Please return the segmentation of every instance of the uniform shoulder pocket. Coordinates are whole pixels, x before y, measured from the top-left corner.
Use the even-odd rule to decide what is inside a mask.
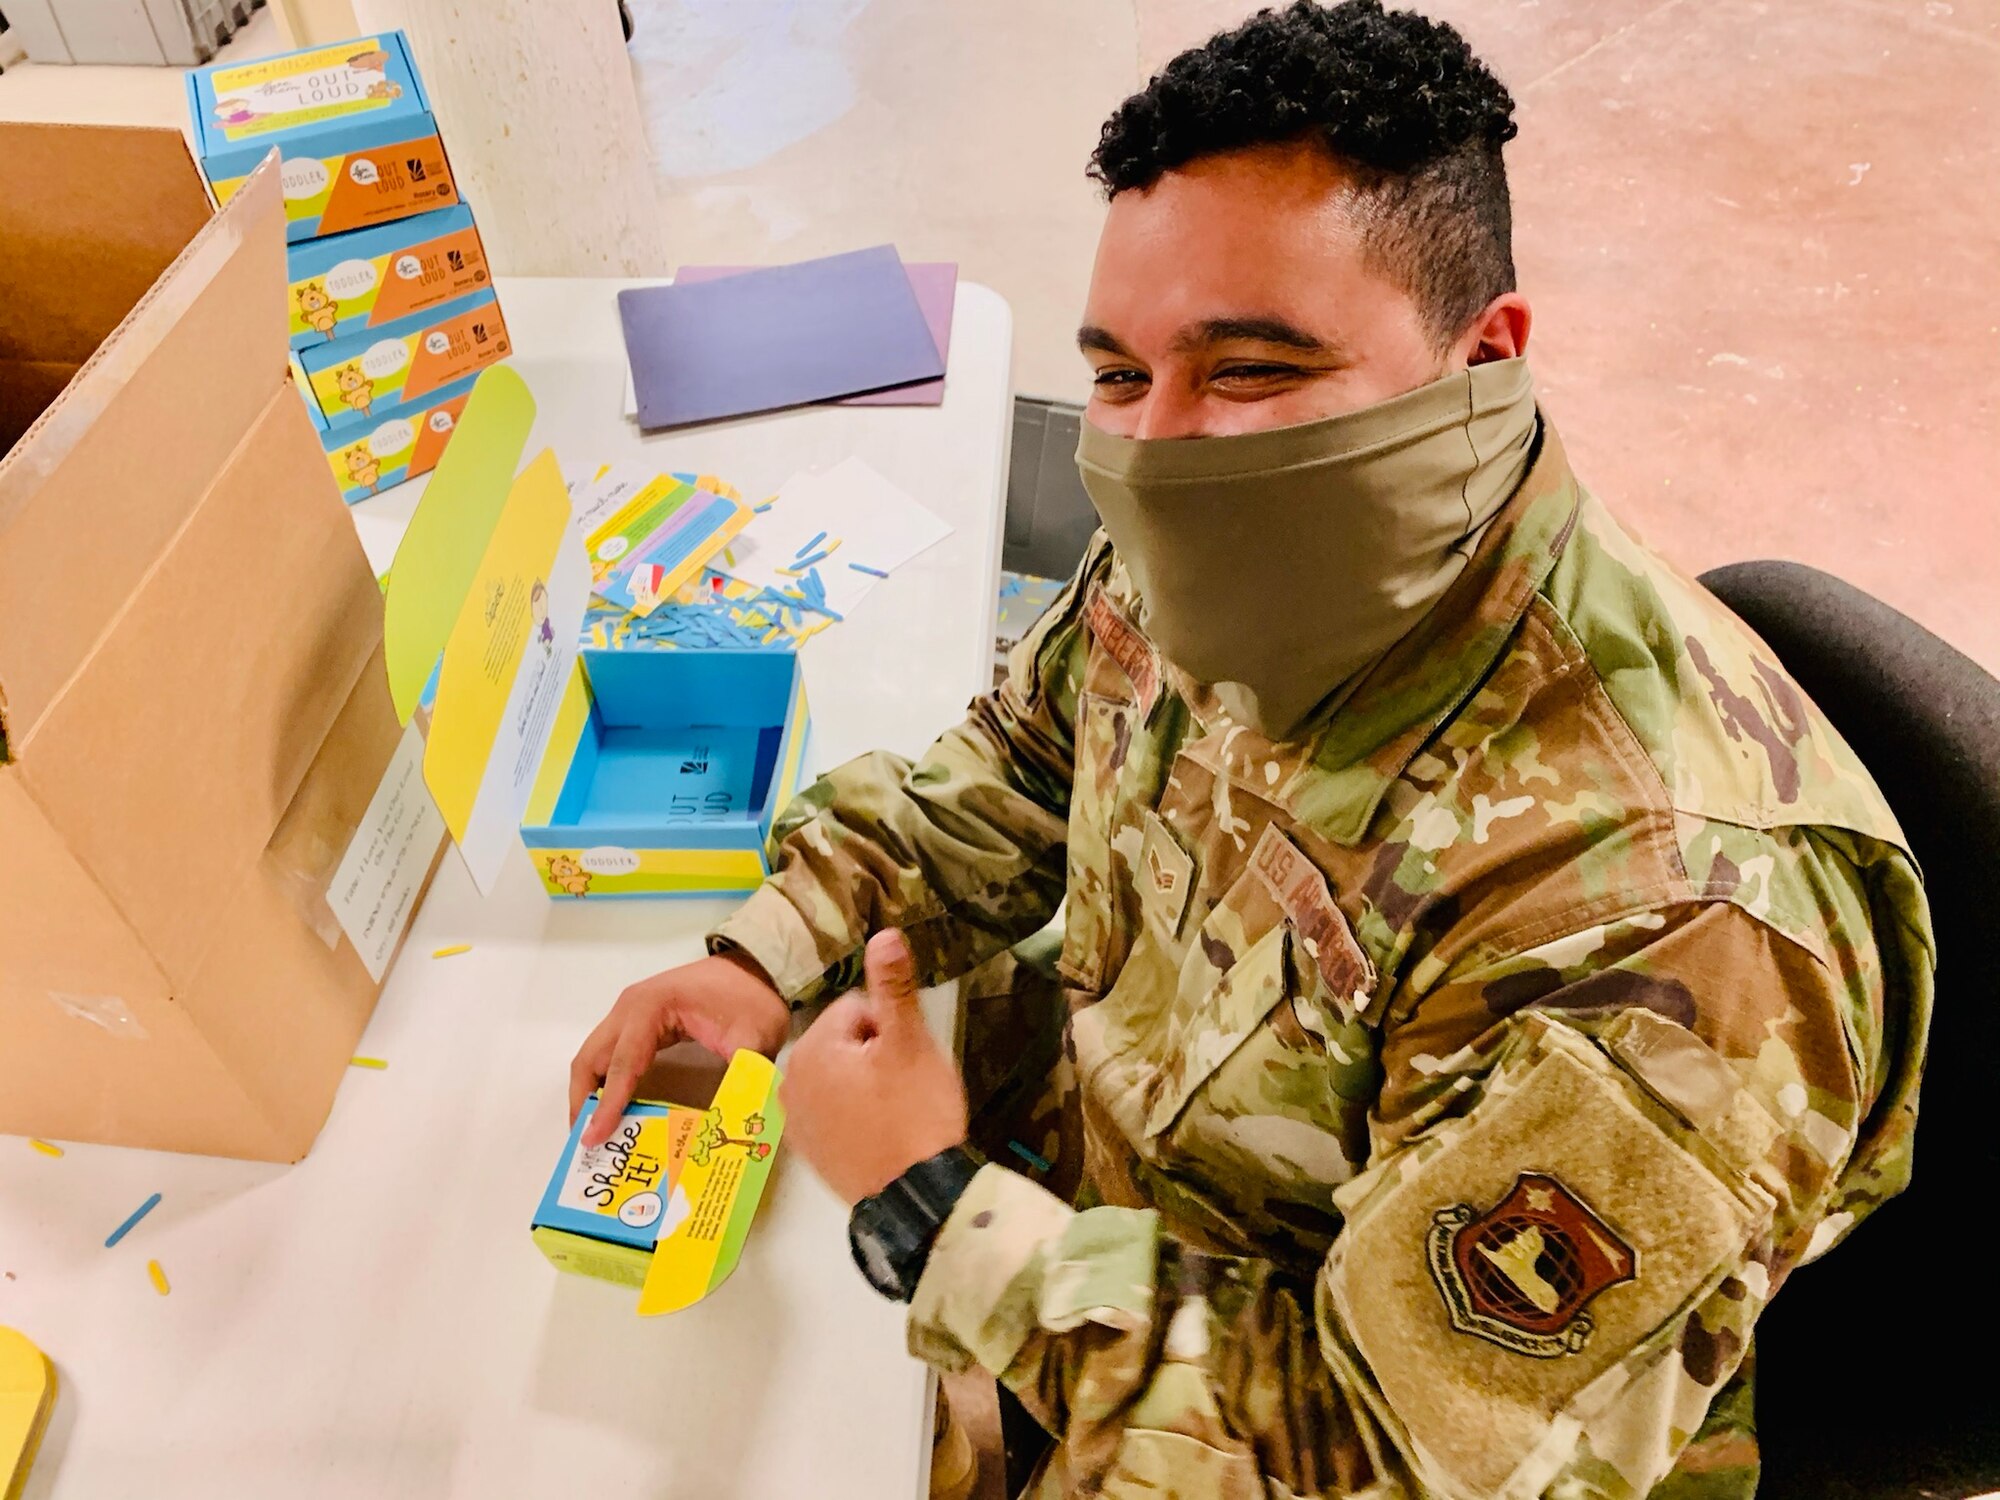
[[[1583,1034],[1540,1015],[1523,1014],[1516,1036],[1470,1109],[1402,1147],[1335,1195],[1348,1220],[1323,1270],[1322,1341],[1346,1380],[1360,1387],[1424,1482],[1443,1496],[1537,1496],[1571,1455],[1585,1419],[1619,1397],[1695,1306],[1737,1268],[1771,1219],[1775,1200],[1733,1159]]]

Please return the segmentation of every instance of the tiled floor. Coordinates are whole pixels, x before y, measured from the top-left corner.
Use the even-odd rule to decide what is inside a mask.
[[[1522,136],[1511,149],[1522,281],[1537,310],[1533,352],[1544,396],[1584,477],[1657,545],[1691,570],[1747,556],[1793,556],[1833,570],[1905,610],[1999,670],[2000,384],[1987,361],[2000,321],[2000,0],[1428,0],[1462,27],[1520,97]],[[1171,53],[1249,12],[1249,0],[764,0],[632,0],[639,24],[631,55],[670,226],[660,262],[786,259],[892,238],[915,258],[950,258],[1009,297],[1017,316],[1016,384],[1034,394],[1077,395],[1082,369],[1069,345],[1101,211],[1081,172],[1103,114]],[[169,73],[31,69],[0,76],[0,116],[178,119],[179,95]]]

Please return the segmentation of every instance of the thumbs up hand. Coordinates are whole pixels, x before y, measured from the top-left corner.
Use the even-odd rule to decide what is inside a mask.
[[[803,1155],[822,1179],[849,1205],[880,1191],[910,1167],[965,1140],[968,1109],[958,1066],[927,1030],[920,1010],[914,961],[902,933],[892,930],[875,935],[865,953],[865,986],[832,1003],[797,1042],[788,1061],[780,1095],[786,1114],[786,1146]]]

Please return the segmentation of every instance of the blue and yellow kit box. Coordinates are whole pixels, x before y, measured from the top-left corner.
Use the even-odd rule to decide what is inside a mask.
[[[810,720],[798,658],[793,652],[741,650],[630,651],[585,649],[565,695],[523,822],[522,838],[550,896],[560,897],[705,897],[748,894],[769,874],[765,848],[773,823],[800,786]]]
[[[362,426],[388,407],[421,402],[438,391],[472,377],[511,353],[511,343],[494,294],[489,290],[448,306],[433,318],[415,318],[414,326],[399,334],[365,334],[315,346],[294,355],[306,377],[305,388],[329,431]]]
[[[386,223],[459,202],[439,131],[402,32],[390,31],[341,43],[248,62],[195,69],[186,80],[197,157],[218,203],[226,203],[273,146],[280,150],[288,240],[298,241]]]
[[[372,409],[367,422],[335,429],[329,425],[318,432],[333,474],[349,504],[368,499],[393,485],[432,471],[454,432],[478,376],[474,375],[411,401]],[[314,401],[309,391],[302,390],[310,410]]]
[[[676,1311],[701,1300],[725,1280],[737,1264],[778,1152],[785,1121],[778,1095],[780,1076],[770,1060],[754,1052],[738,1051],[706,1107],[641,1102],[628,1105],[605,1143],[586,1149],[580,1140],[600,1101],[592,1097],[583,1106],[530,1227],[536,1244],[558,1269],[641,1289],[638,1310],[641,1316]]]
[[[491,288],[491,272],[469,206],[458,205],[371,229],[358,230],[292,245],[288,255],[290,343],[294,351],[366,333],[379,337],[394,336],[436,319]]]

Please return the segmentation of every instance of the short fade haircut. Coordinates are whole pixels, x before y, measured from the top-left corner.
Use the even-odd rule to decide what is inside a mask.
[[[1517,134],[1512,96],[1452,26],[1407,11],[1385,12],[1379,0],[1347,0],[1328,6],[1300,0],[1285,10],[1263,10],[1239,26],[1177,56],[1106,120],[1088,170],[1109,197],[1150,187],[1166,172],[1204,156],[1260,145],[1317,141],[1353,179],[1362,226],[1362,248],[1372,266],[1409,292],[1440,348],[1455,339],[1495,297],[1515,289],[1510,197],[1500,148]]]

